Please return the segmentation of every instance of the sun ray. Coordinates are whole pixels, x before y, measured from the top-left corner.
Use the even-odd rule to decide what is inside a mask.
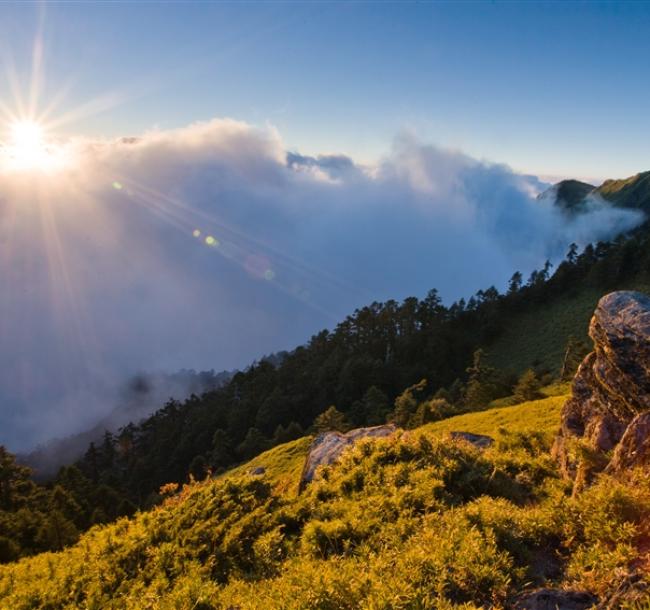
[[[93,116],[109,110],[125,102],[129,98],[126,94],[118,92],[109,92],[95,98],[81,105],[54,118],[47,123],[51,129],[55,129],[91,116]]]
[[[94,370],[101,368],[101,345],[94,330],[95,326],[88,310],[84,305],[85,292],[82,285],[75,281],[76,275],[70,271],[70,256],[65,247],[66,240],[62,237],[62,231],[59,225],[60,221],[52,202],[50,193],[38,191],[36,195],[43,238],[43,243],[48,261],[50,285],[51,306],[56,309],[61,322],[60,327],[63,332],[70,333],[69,345],[75,347],[81,360]],[[89,197],[74,187],[79,192],[79,196]]]
[[[65,82],[59,86],[58,90],[51,95],[48,104],[43,109],[38,112],[37,118],[38,122],[45,125],[51,130],[51,126],[48,119],[65,100],[66,100],[76,81],[76,77],[69,77]]]
[[[44,47],[43,36],[45,21],[45,4],[39,5],[38,25],[37,32],[35,36],[32,51],[32,58],[31,77],[29,98],[28,117],[34,118],[37,110],[40,93],[43,85],[44,74]]]
[[[9,56],[6,67],[6,72],[7,78],[17,111],[17,116],[26,116],[26,109],[23,97],[20,83],[18,78],[12,56]]]
[[[282,272],[277,274],[270,269],[275,288],[333,320],[337,319],[338,314],[326,310],[310,299],[305,299],[302,294],[298,294],[283,278],[293,277],[298,278],[300,283],[318,287],[325,290],[343,289],[356,294],[361,298],[367,298],[370,294],[358,285],[353,285],[331,274],[306,264],[271,245],[244,233],[220,220],[216,216],[189,206],[181,200],[160,192],[148,186],[123,178],[118,182],[131,200],[146,208],[185,234],[190,235],[194,232],[195,227],[200,225],[210,227],[205,236],[217,236],[219,244],[214,251],[247,272],[251,272],[251,260],[272,260],[275,268]],[[266,273],[254,274],[261,279],[270,279]]]

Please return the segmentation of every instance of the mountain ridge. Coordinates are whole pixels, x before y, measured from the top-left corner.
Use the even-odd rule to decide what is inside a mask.
[[[598,186],[572,179],[563,180],[555,184],[539,197],[554,199],[555,204],[562,209],[574,212],[583,211],[589,198],[599,197],[618,208],[641,210],[650,215],[650,171],[644,171],[623,179],[608,179]]]

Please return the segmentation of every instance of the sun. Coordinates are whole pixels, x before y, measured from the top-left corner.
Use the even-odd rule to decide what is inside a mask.
[[[11,161],[11,165],[16,169],[34,169],[45,168],[49,162],[49,154],[44,135],[44,131],[41,125],[34,121],[24,120],[26,121],[16,121],[9,126],[9,139],[7,151]]]
[[[67,155],[65,149],[46,137],[46,129],[40,122],[32,120],[16,120],[7,125],[7,134],[3,149],[3,166],[8,170],[15,172],[37,172],[49,174],[58,170],[65,166]]]
[[[43,129],[36,121],[18,121],[11,125],[11,140],[14,148],[19,149],[31,154],[36,152],[43,148]]]

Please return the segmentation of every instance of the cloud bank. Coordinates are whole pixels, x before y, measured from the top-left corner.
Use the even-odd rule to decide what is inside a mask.
[[[4,280],[0,300],[0,442],[16,449],[87,427],[114,405],[117,382],[140,370],[233,369],[269,352],[294,347],[322,327],[330,327],[355,308],[375,300],[421,295],[434,286],[449,301],[493,284],[502,287],[514,270],[529,271],[563,255],[569,242],[588,243],[636,226],[642,220],[636,213],[594,204],[590,213],[570,220],[537,195],[549,185],[534,177],[517,174],[506,166],[479,161],[461,153],[425,145],[407,134],[397,137],[389,154],[374,166],[361,166],[345,155],[306,156],[287,151],[279,135],[273,128],[259,129],[233,120],[215,120],[176,130],[154,132],[110,142],[78,140],[60,145],[67,166],[55,173],[13,172],[0,161],[0,271]]]

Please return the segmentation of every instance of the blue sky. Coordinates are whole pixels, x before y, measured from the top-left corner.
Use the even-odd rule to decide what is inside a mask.
[[[507,163],[516,169],[543,175],[571,175],[597,178],[624,176],[650,168],[650,114],[647,109],[650,90],[647,68],[650,58],[650,3],[534,3],[530,2],[382,3],[360,2],[127,3],[4,4],[0,6],[0,45],[5,65],[14,64],[20,79],[28,80],[32,44],[42,20],[46,85],[40,100],[43,107],[69,82],[69,92],[56,109],[59,114],[109,93],[116,101],[101,113],[84,117],[61,128],[67,132],[111,137],[142,132],[155,126],[166,128],[186,125],[194,121],[226,116],[261,125],[277,126],[288,148],[309,154],[343,152],[367,163],[388,153],[395,133],[409,129],[425,141],[461,149],[476,157]],[[3,78],[2,100],[13,99]]]
[[[527,275],[548,260],[558,263],[571,243],[584,244],[610,238],[644,220],[633,212],[596,205],[569,221],[547,198],[535,198],[547,183],[521,173],[601,179],[648,170],[650,4],[417,3],[89,3],[0,4],[0,217],[0,273],[11,290],[0,291],[0,442],[19,448],[93,423],[120,400],[115,391],[134,371],[241,368],[265,353],[292,348],[371,301],[424,295],[435,286],[447,303],[493,285],[503,289],[515,269]],[[41,110],[53,105],[44,140],[28,122],[17,131],[8,110],[35,96]],[[343,152],[358,161],[314,155]],[[287,165],[286,151],[298,152]]]

